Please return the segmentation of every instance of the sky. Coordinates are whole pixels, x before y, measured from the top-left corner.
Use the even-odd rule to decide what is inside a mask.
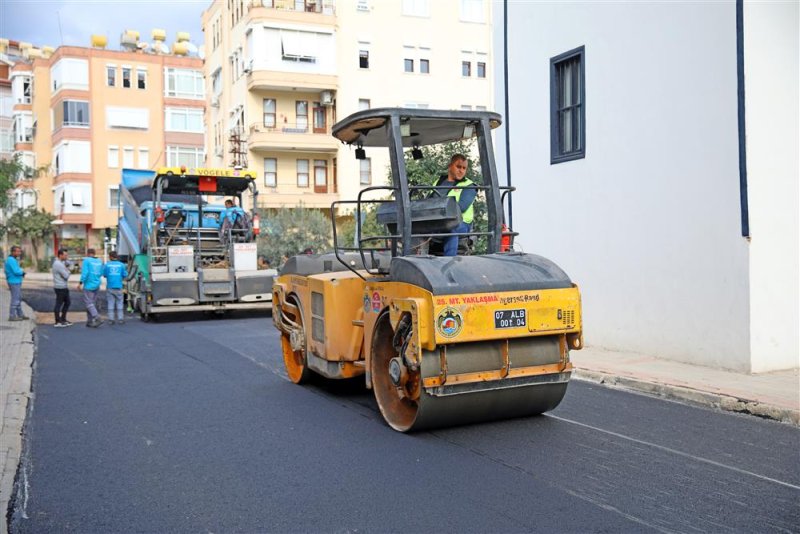
[[[29,42],[38,47],[49,46],[56,48],[61,45],[90,46],[90,35],[95,34],[107,35],[109,49],[119,49],[119,38],[125,29],[139,30],[141,41],[151,42],[151,29],[159,28],[167,31],[167,44],[174,42],[178,31],[189,32],[193,43],[198,45],[204,43],[204,36],[201,30],[201,13],[212,4],[210,0],[0,0],[0,36],[12,40]]]

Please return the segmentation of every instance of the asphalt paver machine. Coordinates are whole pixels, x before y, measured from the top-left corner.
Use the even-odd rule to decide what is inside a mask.
[[[130,306],[146,320],[159,314],[192,311],[271,310],[272,284],[276,270],[257,269],[257,251],[258,217],[255,210],[257,195],[254,172],[244,169],[216,169],[173,167],[156,170],[123,169],[120,191],[121,207],[118,230],[119,251],[121,258],[127,260],[129,275],[125,287]],[[243,193],[250,196],[250,214],[240,207],[228,208],[222,201],[226,197],[242,207]]]
[[[386,422],[398,432],[538,414],[554,409],[564,397],[572,369],[568,351],[583,348],[580,291],[562,269],[544,257],[512,250],[506,251],[503,208],[505,187],[499,187],[490,131],[501,124],[501,116],[491,112],[385,108],[359,111],[333,126],[333,136],[356,147],[356,157],[363,157],[363,147],[385,147],[390,153],[392,181],[390,186],[364,188],[355,201],[333,203],[332,214],[342,204],[352,204],[359,224],[370,193],[383,188],[389,192],[379,202],[377,217],[386,227],[384,235],[364,235],[359,227],[355,246],[343,247],[338,243],[334,224],[334,253],[290,257],[273,286],[273,320],[281,335],[283,358],[289,379],[303,384],[313,372],[331,380],[364,376]],[[422,241],[449,236],[462,219],[455,197],[429,194],[438,187],[408,184],[403,151],[459,140],[472,140],[477,147],[482,183],[475,186],[486,203],[486,223],[468,232],[485,240],[487,253],[450,257],[422,253]]]

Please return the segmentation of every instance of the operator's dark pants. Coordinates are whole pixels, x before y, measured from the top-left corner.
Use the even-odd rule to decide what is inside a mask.
[[[55,320],[56,324],[66,322],[66,315],[71,303],[69,288],[54,288],[56,299],[54,311]]]

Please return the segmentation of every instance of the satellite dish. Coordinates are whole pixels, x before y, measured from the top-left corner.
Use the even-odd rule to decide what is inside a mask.
[[[198,54],[198,47],[192,43],[190,42],[186,42],[186,46],[188,53],[196,55]]]
[[[200,46],[199,48],[198,46],[198,57],[202,60],[206,59],[205,58],[205,50],[204,46]]]
[[[140,42],[136,45],[139,50],[146,51],[149,47],[150,46],[148,43],[144,42]]]
[[[160,41],[155,41],[151,46],[155,53],[164,54],[168,54],[169,52],[169,48],[167,45]]]

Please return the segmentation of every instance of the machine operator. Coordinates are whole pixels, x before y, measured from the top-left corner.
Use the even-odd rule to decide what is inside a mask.
[[[475,183],[465,177],[468,167],[468,159],[462,154],[454,154],[450,160],[447,175],[441,177],[435,185],[440,186],[450,186],[450,191],[436,190],[437,194],[444,196],[453,196],[456,200],[462,213],[462,222],[451,231],[455,233],[471,232],[474,215],[473,203],[477,194],[477,189],[470,187]],[[445,256],[457,256],[459,236],[445,237],[443,243],[443,251]]]

